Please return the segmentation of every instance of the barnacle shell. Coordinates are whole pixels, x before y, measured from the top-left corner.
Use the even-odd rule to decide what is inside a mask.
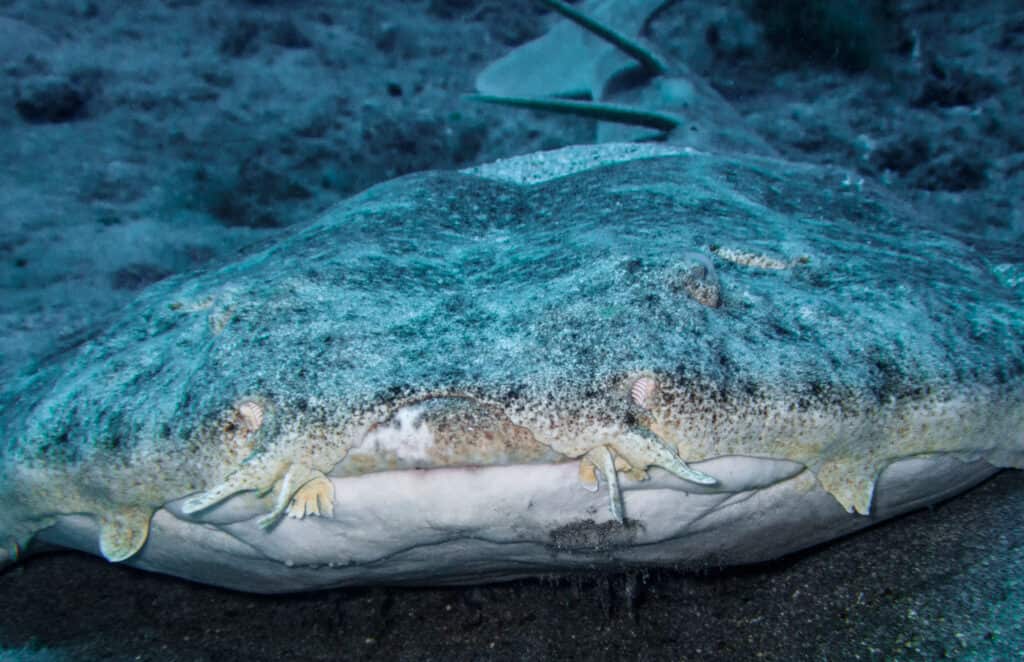
[[[644,409],[648,408],[649,400],[653,395],[658,387],[654,379],[650,377],[641,377],[634,382],[630,391],[630,396],[633,403]]]
[[[264,416],[264,409],[259,403],[251,400],[246,400],[239,404],[237,408],[237,413],[242,422],[249,431],[253,432],[257,431],[262,427]]]

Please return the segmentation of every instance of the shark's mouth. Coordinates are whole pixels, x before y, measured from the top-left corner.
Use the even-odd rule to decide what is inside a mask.
[[[624,479],[621,486],[628,516],[621,525],[611,517],[604,494],[581,488],[576,463],[562,463],[381,472],[331,480],[335,496],[333,516],[283,520],[269,532],[258,524],[268,505],[252,492],[241,493],[197,516],[184,516],[179,499],[156,513],[147,545],[128,564],[239,590],[273,593],[366,583],[451,584],[505,580],[547,572],[568,572],[658,564],[689,568],[757,562],[779,557],[962,492],[998,470],[984,461],[964,462],[950,455],[938,454],[905,459],[891,464],[879,478],[870,517],[847,513],[801,465],[786,461],[734,456],[717,458],[694,465],[720,478],[712,487],[693,485],[656,468],[646,482]],[[38,537],[41,541],[96,553],[97,525],[91,517],[65,516]]]

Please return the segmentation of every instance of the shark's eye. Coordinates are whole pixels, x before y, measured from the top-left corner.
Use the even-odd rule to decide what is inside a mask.
[[[674,289],[680,289],[684,291],[692,298],[703,305],[714,308],[721,306],[721,289],[718,277],[713,264],[707,256],[693,252],[688,252],[683,255],[682,262],[675,274],[671,284]]]

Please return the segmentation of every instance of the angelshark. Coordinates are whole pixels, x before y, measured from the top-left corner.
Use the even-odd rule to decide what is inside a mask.
[[[140,567],[241,590],[274,592],[363,583],[465,583],[584,568],[666,564],[689,567],[771,559],[961,492],[1004,467],[1024,467],[1024,286],[1004,275],[1020,266],[933,226],[927,213],[843,169],[786,162],[744,129],[734,127],[726,145],[605,143],[526,155],[463,171],[414,174],[370,188],[258,253],[208,273],[172,277],[147,289],[106,332],[69,351],[38,361],[5,389],[0,414],[0,563],[49,546],[77,548]]]

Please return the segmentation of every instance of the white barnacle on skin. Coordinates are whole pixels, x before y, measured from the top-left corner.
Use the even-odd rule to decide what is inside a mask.
[[[657,387],[656,381],[650,377],[639,377],[633,384],[630,390],[630,397],[633,403],[639,407],[646,409],[649,407],[649,401],[656,391]]]
[[[257,402],[253,400],[246,400],[237,405],[237,413],[242,422],[250,432],[257,432],[262,426],[264,418],[264,408]]]

